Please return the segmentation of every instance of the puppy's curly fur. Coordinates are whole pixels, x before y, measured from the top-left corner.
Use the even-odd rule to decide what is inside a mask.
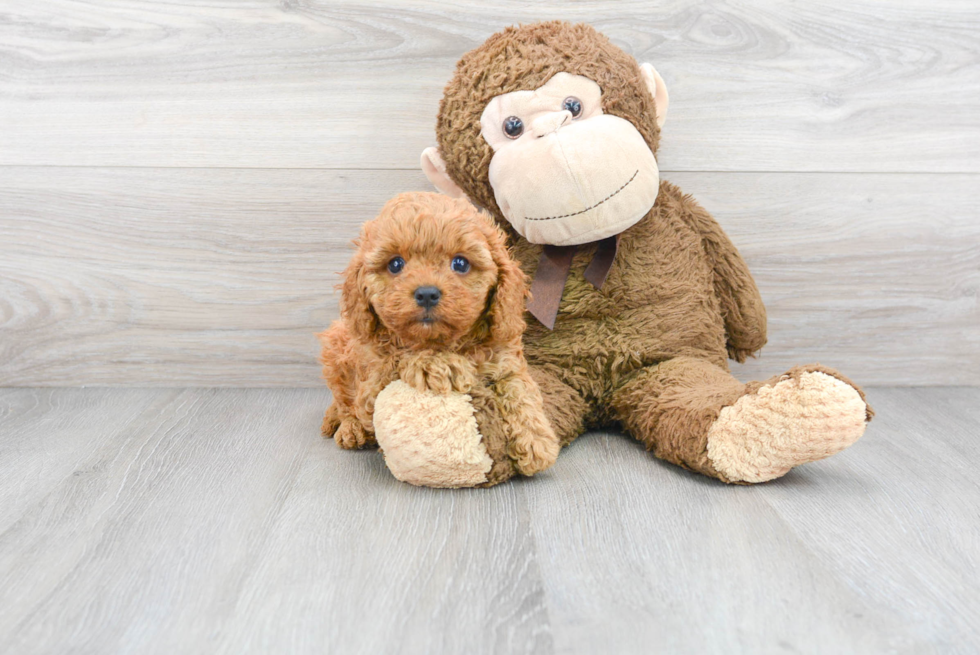
[[[404,193],[390,200],[375,219],[365,223],[355,244],[357,249],[343,277],[340,319],[321,335],[323,375],[334,396],[323,420],[322,431],[344,449],[375,446],[373,419],[376,396],[396,378],[421,391],[471,393],[488,452],[495,463],[488,482],[496,483],[518,472],[529,476],[550,466],[557,457],[560,443],[544,415],[540,391],[528,372],[521,341],[525,326],[523,315],[528,291],[526,276],[508,253],[505,236],[491,218],[466,201],[432,193]],[[434,286],[442,293],[435,307],[422,307],[416,299],[416,289]],[[454,270],[451,263],[456,256],[466,258],[470,269],[464,273]],[[393,274],[387,265],[398,256],[405,261],[402,269]],[[503,425],[492,425],[491,414]]]

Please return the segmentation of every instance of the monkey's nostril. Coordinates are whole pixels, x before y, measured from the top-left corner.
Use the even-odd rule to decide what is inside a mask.
[[[541,138],[556,132],[573,118],[571,114],[567,109],[562,111],[554,113],[542,118],[535,122],[534,126],[537,138]],[[561,118],[560,123],[557,119],[560,114]]]
[[[430,309],[438,304],[441,297],[441,292],[437,287],[431,286],[423,286],[416,289],[414,293],[414,297],[417,305],[426,309]]]
[[[537,125],[534,127],[541,127],[538,131],[538,138],[552,134],[564,127],[566,123],[572,119],[572,115],[570,111],[566,110],[561,113],[561,121],[558,121],[557,117],[554,116],[548,117],[545,121],[544,125]]]

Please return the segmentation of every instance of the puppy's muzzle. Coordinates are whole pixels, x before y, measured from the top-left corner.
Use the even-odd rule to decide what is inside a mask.
[[[414,293],[414,297],[417,305],[427,310],[431,309],[439,303],[441,296],[441,292],[437,287],[431,286],[423,286],[417,288]]]

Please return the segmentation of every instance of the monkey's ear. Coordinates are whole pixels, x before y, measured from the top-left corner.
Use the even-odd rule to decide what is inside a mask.
[[[462,189],[450,178],[446,171],[446,166],[437,147],[429,147],[423,150],[421,157],[421,166],[425,174],[431,183],[441,192],[453,198],[467,198]]]
[[[642,76],[648,90],[654,98],[656,109],[656,119],[658,127],[662,127],[665,121],[669,103],[669,98],[666,86],[661,76],[650,63],[643,63],[640,67]]]

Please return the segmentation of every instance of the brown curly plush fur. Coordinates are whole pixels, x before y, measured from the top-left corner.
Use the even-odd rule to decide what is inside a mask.
[[[589,428],[619,423],[661,458],[728,482],[706,454],[707,432],[723,408],[760,389],[759,382],[748,387],[728,374],[727,358],[743,361],[766,343],[766,314],[759,292],[741,256],[713,218],[690,197],[668,182],[662,182],[656,204],[644,218],[621,234],[619,254],[601,291],[582,277],[596,246],[581,246],[576,253],[553,332],[530,317],[524,346],[532,374],[544,395],[548,417],[564,444]],[[631,121],[655,154],[659,139],[654,102],[643,83],[637,62],[589,26],[552,22],[505,29],[462,57],[441,101],[436,134],[448,175],[471,199],[489,209],[502,226],[508,225],[495,201],[487,170],[493,153],[481,135],[480,117],[488,101],[501,94],[538,88],[559,71],[582,75],[596,81],[602,90],[602,111]],[[542,250],[510,230],[514,254],[525,272],[533,276]],[[826,371],[813,365],[802,370]]]
[[[529,373],[520,342],[525,326],[523,314],[528,279],[507,252],[506,238],[494,221],[467,202],[432,193],[406,193],[389,200],[377,218],[364,224],[342,286],[341,319],[321,334],[323,375],[334,396],[321,430],[344,448],[375,446],[373,418],[376,396],[396,378],[421,391],[470,393],[484,444],[494,463],[486,484],[495,484],[520,472],[528,476],[551,465],[558,455],[558,442],[544,415],[540,393]],[[414,289],[432,285],[443,291],[438,305],[429,312],[433,323],[421,323],[425,311],[415,303]],[[472,268],[465,276],[451,270],[449,263],[456,254],[468,258]],[[388,272],[387,264],[395,255],[405,258],[405,267],[397,276]]]

